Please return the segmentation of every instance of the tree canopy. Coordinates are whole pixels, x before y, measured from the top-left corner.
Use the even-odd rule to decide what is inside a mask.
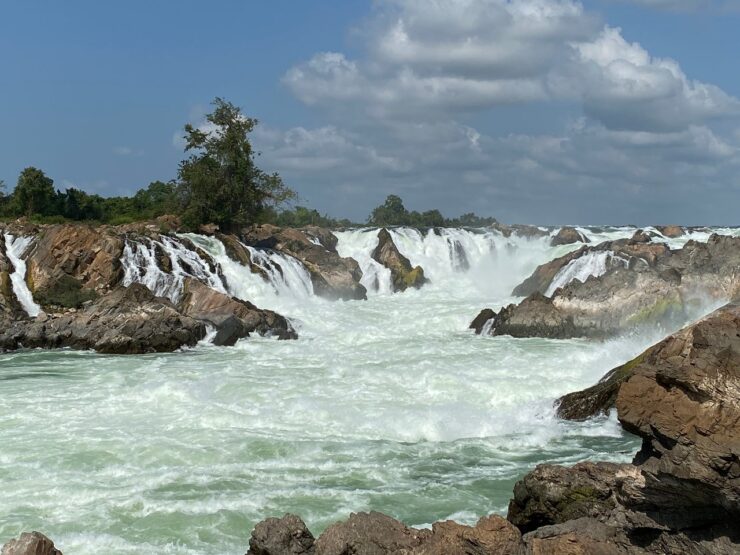
[[[207,125],[204,130],[187,123],[185,130],[186,151],[193,151],[192,155],[181,163],[178,174],[179,183],[186,208],[183,215],[184,222],[191,227],[214,222],[224,231],[233,230],[259,221],[266,208],[278,205],[294,197],[294,192],[287,187],[277,173],[266,173],[255,165],[255,154],[248,137],[258,123],[256,119],[243,116],[239,108],[218,97],[214,102],[214,111],[206,116]]]

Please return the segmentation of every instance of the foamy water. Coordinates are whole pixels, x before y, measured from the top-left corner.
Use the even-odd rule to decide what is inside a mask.
[[[539,264],[578,246],[550,248],[547,239],[506,239],[497,234],[454,230],[420,235],[413,230],[393,230],[394,241],[413,264],[421,264],[432,282],[423,288],[392,295],[377,270],[367,301],[330,302],[316,297],[303,267],[280,253],[260,252],[258,262],[273,279],[266,282],[227,257],[222,244],[212,238],[188,236],[219,265],[224,289],[265,308],[278,310],[293,320],[302,338],[295,342],[252,337],[228,349],[205,344],[179,353],[127,357],[75,352],[22,352],[0,356],[0,541],[34,528],[49,534],[66,554],[243,554],[253,525],[262,518],[292,512],[301,515],[315,533],[354,510],[380,510],[416,526],[451,517],[468,523],[489,512],[505,513],[514,482],[540,462],[572,463],[586,459],[628,461],[639,447],[637,439],[625,435],[613,418],[570,424],[554,418],[552,403],[559,395],[589,385],[660,338],[667,329],[603,342],[478,337],[466,329],[471,319],[485,306],[496,308],[512,300],[509,291]],[[377,243],[377,230],[339,232],[339,253],[356,255],[362,267],[370,269],[369,254]],[[152,279],[151,283],[176,296],[176,281]],[[175,270],[184,276],[196,272],[193,261]],[[147,281],[146,272],[127,269],[133,280]],[[453,242],[461,243],[466,261],[462,262]],[[137,263],[133,246],[124,264]],[[188,257],[170,244],[172,256]],[[219,277],[205,265],[197,270]]]

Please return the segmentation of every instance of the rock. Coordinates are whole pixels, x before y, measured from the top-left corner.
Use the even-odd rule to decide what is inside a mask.
[[[620,388],[616,403],[620,422],[626,430],[643,438],[642,448],[635,458],[645,476],[647,493],[665,506],[660,518],[671,527],[694,527],[729,518],[740,521],[740,351],[740,303],[731,303],[663,341],[647,352],[642,363],[636,366],[631,377]]]
[[[317,242],[326,249],[333,253],[337,253],[336,248],[338,243],[338,239],[331,230],[311,225],[313,226],[307,226],[301,229],[302,232],[309,237],[309,240],[313,240],[313,242]]]
[[[629,242],[638,243],[647,243],[651,242],[654,235],[644,230],[640,229],[633,234]]]
[[[541,265],[523,282],[516,287],[512,292],[513,296],[525,297],[537,292],[544,294],[548,289],[550,285],[559,272],[572,261],[584,255],[587,251],[587,247],[583,246],[579,250],[572,252]]]
[[[272,311],[259,309],[251,303],[225,295],[192,278],[187,278],[183,285],[183,294],[178,305],[179,310],[185,315],[195,319],[209,323],[216,327],[217,333],[213,342],[217,345],[232,345],[239,339],[246,337],[255,332],[263,336],[275,336],[281,339],[296,339],[297,335],[288,321],[282,316]]]
[[[101,298],[91,305],[74,313],[56,314],[45,321],[18,320],[8,328],[0,330],[0,349],[9,350],[21,348],[54,348],[93,349],[101,353],[122,354],[135,354],[173,351],[184,346],[192,346],[205,336],[205,323],[182,314],[166,299],[155,297],[151,291],[141,284],[134,284],[129,287],[119,287]]]
[[[469,329],[473,329],[477,335],[481,335],[485,327],[488,322],[496,318],[497,314],[490,308],[487,308],[482,310],[470,324]]]
[[[419,288],[427,281],[424,275],[424,271],[420,266],[412,267],[410,261],[399,252],[389,232],[384,228],[378,232],[378,244],[371,255],[373,259],[389,269],[391,273],[391,279],[394,291],[398,292],[403,291],[410,287]]]
[[[590,240],[585,235],[574,228],[566,226],[560,229],[556,235],[552,239],[550,244],[553,246],[567,245],[579,242],[586,243],[590,243]]]
[[[529,297],[516,305],[511,305],[499,314],[498,333],[527,337],[550,337],[555,338],[578,337],[606,338],[633,328],[659,325],[675,328],[698,314],[708,302],[726,301],[740,296],[740,237],[712,235],[706,243],[690,241],[681,249],[672,250],[662,243],[637,243],[621,240],[584,248],[576,255],[571,254],[541,266],[513,292],[520,294],[534,289],[542,294],[566,265],[584,256],[600,252],[608,252],[606,273],[597,277],[593,276],[582,282],[576,279],[555,291],[549,306],[542,298],[538,301],[544,311],[543,315],[534,311]],[[508,321],[516,325],[508,331],[502,324]]]
[[[347,521],[333,524],[324,531],[315,543],[316,555],[340,555],[359,554],[366,555],[409,554],[421,546],[431,533],[427,530],[418,530],[407,527],[398,521],[386,515],[376,512],[368,513],[353,513]]]
[[[244,230],[243,234],[245,243],[256,248],[276,250],[298,259],[307,269],[311,277],[315,293],[326,298],[347,300],[367,298],[367,291],[360,281],[362,273],[357,262],[351,258],[342,258],[334,251],[329,250],[324,246],[311,241],[311,237],[299,229],[281,228],[266,224]]]
[[[415,555],[508,555],[518,553],[522,548],[521,534],[518,529],[505,519],[497,515],[492,515],[480,519],[474,527],[462,525],[452,521],[440,522],[433,524],[431,536],[420,546],[411,552]]]
[[[249,544],[249,549],[246,555],[314,555],[314,537],[300,518],[294,515],[287,514],[281,518],[269,518],[257,524],[252,534]]]
[[[90,291],[107,291],[116,286],[122,278],[123,272],[120,260],[123,252],[124,243],[118,232],[110,228],[94,228],[90,226],[78,224],[44,226],[27,261],[29,287],[33,293],[47,304],[65,306],[86,300],[91,295]]]
[[[685,234],[685,230],[681,226],[673,225],[668,225],[666,226],[656,226],[656,228],[664,237],[671,238],[677,238],[682,236]]]
[[[498,222],[492,223],[490,228],[500,232],[505,238],[514,235],[528,239],[544,237],[549,235],[549,232],[535,226],[518,224],[509,225]]]
[[[30,533],[26,532],[22,533],[18,539],[11,540],[3,546],[0,555],[62,555],[62,552],[55,548],[53,541],[41,533],[35,531]]]

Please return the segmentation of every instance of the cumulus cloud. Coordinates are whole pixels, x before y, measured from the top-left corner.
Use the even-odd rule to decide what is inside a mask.
[[[740,101],[714,85],[690,79],[675,60],[655,57],[639,44],[626,40],[623,30],[609,26],[572,0],[380,0],[360,31],[365,40],[362,54],[353,59],[340,52],[320,52],[287,71],[282,81],[303,103],[322,112],[328,124],[314,129],[262,130],[257,137],[265,164],[279,171],[305,195],[336,214],[358,215],[356,206],[372,206],[388,193],[398,193],[417,208],[448,207],[447,212],[474,211],[499,215],[504,219],[547,223],[626,220],[650,222],[661,209],[698,224],[710,199],[724,198],[740,200],[740,192],[732,185],[738,173],[738,137],[715,122],[740,115]],[[565,129],[530,134],[498,128],[496,117],[510,106],[550,106],[554,113],[566,106],[570,113],[581,113]],[[697,188],[715,194],[701,196],[705,203],[695,201]]]

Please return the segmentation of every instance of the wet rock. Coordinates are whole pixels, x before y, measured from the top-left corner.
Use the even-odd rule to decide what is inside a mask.
[[[76,313],[55,314],[45,320],[17,320],[8,328],[0,330],[0,349],[9,350],[21,348],[56,348],[91,349],[102,353],[121,354],[135,354],[173,351],[184,346],[191,346],[204,337],[206,328],[204,323],[182,314],[166,299],[156,297],[144,285],[134,284],[129,287],[119,287]]]
[[[217,333],[214,339],[214,344],[231,346],[239,339],[246,337],[255,332],[263,336],[275,336],[280,339],[296,339],[297,335],[287,319],[272,311],[260,309],[248,302],[228,296],[213,289],[194,279],[186,278],[183,287],[183,294],[178,305],[179,310],[185,315],[195,319],[209,323],[216,327]]]
[[[566,226],[560,229],[556,235],[552,239],[550,244],[553,246],[567,245],[579,242],[586,243],[590,243],[590,240],[585,235],[574,228]]]
[[[513,290],[512,295],[517,296],[525,297],[537,292],[544,294],[548,289],[550,285],[559,272],[572,261],[584,255],[587,251],[587,247],[583,246],[579,250],[572,252],[541,265],[526,280],[520,284]]]
[[[249,544],[249,549],[246,555],[314,555],[314,537],[300,518],[294,515],[287,514],[281,518],[269,518],[257,524],[252,534]]]
[[[317,244],[311,240],[310,236],[298,229],[282,228],[266,224],[244,230],[243,237],[246,244],[258,248],[277,250],[293,257],[302,262],[310,274],[315,293],[326,298],[347,300],[358,299],[366,299],[366,289],[360,282],[362,273],[357,262],[351,258],[342,258],[334,251],[329,250],[322,244]]]
[[[540,228],[535,226],[518,224],[509,225],[498,222],[496,222],[489,227],[499,232],[507,238],[513,235],[529,239],[544,237],[549,235],[549,232]]]
[[[651,242],[654,235],[644,230],[640,229],[635,232],[631,238],[629,242],[638,243],[647,243]]]
[[[0,552],[1,555],[62,555],[61,551],[55,548],[53,541],[41,533],[35,531],[29,533],[24,531],[18,539],[11,540],[5,544]]]
[[[491,330],[492,335],[508,335],[514,337],[542,337],[555,339],[582,336],[599,336],[599,330],[591,330],[586,328],[578,329],[572,317],[564,314],[554,305],[551,299],[539,293],[534,293],[517,305],[512,304],[503,308],[495,315]]]
[[[487,308],[482,310],[470,324],[469,329],[473,329],[477,335],[481,335],[485,327],[488,322],[496,318],[497,314],[490,308]]]
[[[394,291],[398,292],[405,291],[408,287],[418,288],[427,282],[423,270],[420,266],[412,267],[410,261],[399,252],[389,232],[384,228],[379,231],[378,236],[379,243],[371,255],[373,259],[389,269],[391,273],[391,279]]]
[[[376,512],[368,513],[353,513],[347,521],[337,523],[327,528],[321,535],[315,543],[316,555],[347,555],[351,554],[378,555],[413,553],[415,549],[419,548],[432,532],[425,530],[418,530],[407,527],[400,522],[386,515]]]
[[[682,236],[685,234],[685,230],[681,226],[673,225],[668,225],[666,226],[656,226],[656,229],[664,236],[668,238],[677,238]]]

